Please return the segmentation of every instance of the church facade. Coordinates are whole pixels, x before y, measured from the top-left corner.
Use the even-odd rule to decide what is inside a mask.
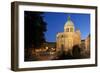
[[[70,54],[72,54],[72,50],[73,46],[77,45],[78,46],[80,47],[81,43],[81,33],[79,29],[76,30],[73,22],[70,18],[69,16],[68,19],[64,26],[64,32],[61,32],[57,33],[56,38],[56,48],[58,49],[56,49],[58,52],[62,50],[66,53],[70,52]]]

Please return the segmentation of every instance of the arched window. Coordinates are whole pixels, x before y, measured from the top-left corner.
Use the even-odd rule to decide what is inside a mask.
[[[66,32],[69,32],[69,28],[68,29],[67,27]]]
[[[73,32],[73,28],[70,28],[70,32]]]
[[[60,36],[63,38],[64,36],[65,35]]]

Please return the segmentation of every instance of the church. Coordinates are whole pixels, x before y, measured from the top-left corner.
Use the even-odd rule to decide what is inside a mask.
[[[40,59],[50,59],[51,61],[51,58],[55,60],[56,59],[75,59],[86,58],[90,58],[90,47],[91,49],[90,44],[90,34],[84,39],[81,38],[81,34],[80,30],[75,28],[74,23],[71,19],[70,16],[67,18],[67,22],[65,22],[64,27],[64,32],[58,32],[56,35],[56,42],[51,42],[47,41],[45,44],[44,42],[41,48],[35,50],[35,52],[34,54],[34,50],[32,53],[35,55],[36,54],[37,57],[39,54],[39,52],[41,56],[42,54],[42,58],[38,58]],[[44,55],[44,58],[43,57]]]
[[[62,50],[66,53],[70,52],[70,54],[72,54],[72,50],[73,46],[78,45],[80,48],[81,42],[81,33],[79,29],[76,30],[73,22],[70,17],[71,16],[69,16],[66,23],[65,22],[64,28],[64,32],[61,32],[57,33],[56,38],[56,49],[57,47],[56,51],[58,51],[58,52]]]

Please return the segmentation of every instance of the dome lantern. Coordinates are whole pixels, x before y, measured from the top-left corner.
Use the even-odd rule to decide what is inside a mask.
[[[67,21],[64,26],[64,31],[67,32],[74,32],[74,24],[71,20],[70,16],[68,16]],[[70,29],[71,29],[71,30],[70,31]]]

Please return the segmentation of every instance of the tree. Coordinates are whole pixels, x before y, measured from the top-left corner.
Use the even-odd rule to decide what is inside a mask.
[[[24,13],[25,17],[24,15],[24,21],[25,25],[24,28],[25,28],[24,32],[25,40],[24,38],[25,42],[25,47],[26,49],[31,48],[37,48],[41,46],[42,44],[42,43],[46,42],[45,38],[45,34],[43,33],[45,33],[47,29],[46,30],[46,25],[47,25],[43,18],[42,14],[44,13],[40,12],[35,12],[29,11],[25,11]]]
[[[80,58],[81,52],[81,48],[77,45],[73,46],[73,48],[72,53],[74,58]]]

